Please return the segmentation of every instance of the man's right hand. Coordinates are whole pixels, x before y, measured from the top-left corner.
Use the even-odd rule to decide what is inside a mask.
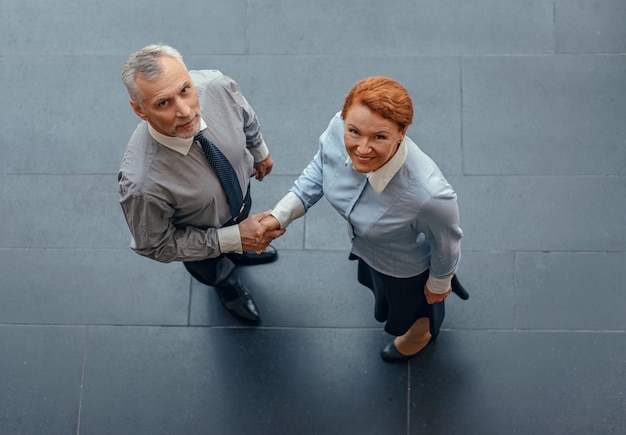
[[[252,251],[257,252],[264,252],[271,241],[285,233],[286,230],[278,228],[268,229],[267,226],[260,223],[261,220],[270,215],[271,210],[251,215],[239,224],[239,228],[242,246],[244,252],[248,252]]]

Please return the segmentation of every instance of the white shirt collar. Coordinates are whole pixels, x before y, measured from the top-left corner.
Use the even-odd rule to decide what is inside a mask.
[[[407,147],[404,139],[399,146],[398,149],[392,158],[379,169],[365,174],[375,193],[379,195],[389,183],[393,177],[399,170],[405,162],[407,157]],[[345,164],[352,164],[349,156]]]
[[[183,155],[187,155],[193,143],[193,138],[184,138],[167,136],[155,130],[152,125],[148,124],[148,129],[151,137],[164,146],[177,152]],[[204,130],[208,126],[201,117],[200,131]]]

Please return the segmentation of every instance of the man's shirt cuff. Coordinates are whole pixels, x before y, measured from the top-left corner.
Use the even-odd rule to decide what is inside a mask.
[[[257,147],[252,148],[248,148],[248,150],[252,155],[254,159],[255,164],[264,160],[270,155],[269,150],[269,149],[264,141]]]
[[[243,253],[243,250],[241,242],[241,238],[238,225],[229,226],[217,229],[217,233],[220,247],[220,253],[236,253],[240,254]]]

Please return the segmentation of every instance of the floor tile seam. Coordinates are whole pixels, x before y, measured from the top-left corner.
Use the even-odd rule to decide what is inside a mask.
[[[566,57],[582,56],[587,57],[591,57],[595,56],[602,57],[617,57],[626,56],[626,52],[622,51],[554,51],[552,52],[541,52],[519,53],[477,53],[479,54],[464,53],[458,55],[464,59],[467,58],[489,58],[502,57],[519,58],[542,57],[555,57],[559,56]]]
[[[203,52],[186,52],[185,57],[212,57],[216,56],[238,58],[246,57],[255,58],[312,58],[316,59],[323,58],[336,58],[340,59],[353,58],[371,59],[376,58],[413,58],[417,59],[428,58],[490,57],[524,57],[573,56],[581,55],[586,56],[624,56],[626,52],[619,49],[615,50],[560,50],[555,48],[551,50],[531,51],[428,51],[406,53],[402,52],[373,52],[369,51],[359,52],[269,52],[253,51],[221,52],[217,51]],[[128,52],[113,53],[91,52],[20,52],[0,52],[0,58],[35,58],[39,59],[72,58],[107,58],[111,59],[120,57],[127,58]]]
[[[15,251],[19,250],[26,251],[33,251],[38,250],[43,251],[47,250],[52,251],[52,250],[61,251],[100,251],[105,252],[109,251],[122,253],[130,250],[131,249],[127,246],[123,248],[113,247],[83,246],[59,246],[45,245],[43,246],[0,246],[0,251],[6,250],[7,251],[11,250]]]
[[[88,172],[0,172],[0,176],[30,176],[34,177],[45,176],[71,177],[75,176],[80,177],[90,177],[94,176],[103,177],[111,177],[115,179],[117,178],[117,173],[102,173],[96,172],[92,173]]]
[[[441,328],[440,331],[447,332],[483,332],[506,333],[563,333],[586,334],[626,334],[626,329],[572,329],[556,328],[552,329],[542,328]]]
[[[81,373],[79,391],[80,389],[79,396],[78,409],[77,411],[76,434],[80,434],[80,430],[82,414],[83,407],[84,391],[85,374],[86,360],[87,351],[88,333],[88,327],[85,327],[83,333],[83,338],[81,358]]]
[[[601,173],[595,174],[573,173],[554,174],[542,173],[474,173],[468,170],[464,167],[461,173],[456,174],[451,173],[447,176],[450,178],[457,177],[468,178],[491,177],[491,178],[506,177],[531,178],[592,178],[602,178],[617,179],[626,178],[626,173]],[[117,173],[76,173],[30,172],[26,173],[18,172],[2,172],[0,177],[106,177],[117,178]],[[274,176],[297,178],[301,173],[273,173]],[[462,136],[462,142],[464,145],[464,136]],[[256,188],[263,189],[261,186]]]
[[[542,249],[482,249],[471,248],[462,250],[464,254],[470,253],[475,254],[512,254],[521,253],[526,254],[531,253],[550,254],[625,254],[626,250],[618,249],[599,250],[585,249],[565,249],[552,249],[548,250]],[[0,251],[10,251],[15,250],[30,251],[34,251],[38,250],[43,251],[49,250],[68,251],[100,251],[123,252],[129,251],[128,247],[119,248],[115,247],[99,247],[77,246],[73,247],[67,246],[0,246]],[[318,252],[349,252],[349,249],[341,248],[328,248],[324,249],[318,248],[299,248],[281,247],[279,251],[298,252],[311,253]]]
[[[484,178],[515,178],[526,179],[530,178],[541,179],[549,179],[562,178],[573,179],[571,178],[580,179],[607,179],[616,180],[626,179],[626,173],[622,174],[552,174],[508,173],[471,173],[465,172],[457,176],[453,174],[447,176],[447,178],[467,178],[471,179]]]
[[[21,322],[10,323],[0,322],[0,327],[40,327],[63,328],[86,328],[112,327],[127,328],[157,328],[172,329],[179,328],[224,330],[229,329],[269,330],[278,330],[283,329],[288,330],[299,329],[322,330],[363,330],[382,331],[382,327],[362,326],[279,326],[261,325],[257,326],[237,325],[212,325],[190,324],[182,323],[178,324],[156,324],[110,323],[43,323]]]
[[[626,253],[626,250],[617,249],[613,250],[597,250],[583,249],[579,250],[569,249],[567,250],[525,249],[463,249],[463,254],[472,253],[495,254],[515,254],[519,253],[526,254],[582,254],[622,254]]]
[[[512,283],[513,311],[513,325],[514,329],[519,329],[520,325],[520,318],[519,289],[519,277],[518,273],[520,270],[520,266],[518,262],[518,256],[519,252],[515,251],[512,255],[511,262],[510,266],[512,267],[511,274]]]
[[[124,247],[100,247],[78,246],[0,246],[0,250],[18,249],[25,250],[85,250],[116,251],[129,251],[130,249],[128,246]]]
[[[192,55],[197,57],[208,56],[235,57],[266,58],[305,59],[331,59],[335,58],[344,59],[376,59],[380,58],[391,59],[418,59],[431,58],[435,59],[482,58],[507,57],[540,57],[563,56],[625,56],[626,52],[620,50],[614,51],[597,50],[565,51],[560,51],[553,49],[542,51],[469,51],[433,52],[413,52],[409,53],[393,52],[357,52],[353,51],[348,53],[322,52],[311,52],[307,53],[285,52],[278,53],[266,52],[249,52],[244,54],[236,53],[227,54],[207,53],[197,53]]]
[[[79,329],[86,328],[90,329],[107,328],[166,329],[202,329],[219,331],[224,330],[255,330],[272,331],[281,330],[290,331],[294,330],[323,331],[341,330],[346,331],[360,331],[383,332],[382,327],[320,326],[257,326],[253,327],[242,325],[197,325],[175,324],[166,325],[162,324],[118,324],[96,323],[92,324],[86,323],[67,324],[61,323],[0,323],[0,328],[9,328],[13,327],[20,328],[74,328]],[[441,328],[440,331],[448,333],[465,332],[513,333],[547,333],[602,334],[626,334],[626,329],[577,329],[555,328],[551,329],[543,328]]]

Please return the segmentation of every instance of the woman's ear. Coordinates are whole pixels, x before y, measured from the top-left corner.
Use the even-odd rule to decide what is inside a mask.
[[[401,137],[399,144],[400,143],[404,140],[404,139],[408,130],[408,126],[406,126],[400,131]]]

